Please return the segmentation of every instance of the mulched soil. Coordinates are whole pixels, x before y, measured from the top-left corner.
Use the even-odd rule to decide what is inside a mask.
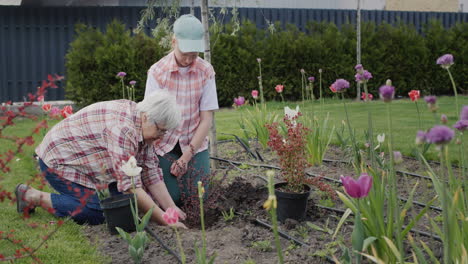
[[[233,166],[221,161],[215,174],[222,175],[227,174],[215,207],[207,212],[207,251],[209,256],[216,254],[215,263],[278,263],[272,231],[258,224],[255,219],[270,223],[270,219],[262,206],[267,197],[267,191],[264,180],[267,169],[252,164],[265,164],[277,166],[277,156],[269,150],[258,149],[265,162],[256,161],[246,153],[238,143],[228,142],[219,146],[219,156],[225,159],[240,162],[245,165]],[[332,240],[332,235],[341,217],[339,213],[320,208],[316,205],[346,209],[339,200],[332,201],[320,192],[312,192],[308,206],[306,220],[300,223],[289,219],[280,226],[280,230],[303,242],[305,246],[300,246],[285,238],[280,239],[286,263],[329,263],[333,255],[340,257],[341,251],[337,241],[349,246],[352,229],[352,221],[347,221],[342,227],[337,237]],[[83,231],[98,248],[101,253],[108,256],[111,263],[131,263],[132,261],[128,253],[127,243],[117,235],[110,235],[105,225],[84,226]],[[414,185],[418,182],[414,200],[425,203],[435,196],[430,180],[399,174],[398,181],[400,196],[407,197]],[[354,175],[354,168],[349,163],[335,162],[325,162],[320,166],[308,168],[306,172],[338,180],[341,175]],[[201,247],[201,231],[198,226],[187,230],[179,230],[188,263],[195,263],[195,247]],[[177,263],[176,257],[169,254],[156,240],[152,239],[145,251],[143,263]],[[177,252],[176,236],[173,229],[150,223],[149,228],[168,246]],[[397,166],[397,170],[424,174],[424,168],[416,159],[404,158],[404,162]],[[331,146],[325,159],[343,160],[347,155],[340,147]],[[413,234],[416,239],[425,241],[432,249],[441,248],[440,242]],[[427,216],[420,221],[416,228],[422,231],[430,232],[431,228]],[[236,214],[233,220],[226,222],[220,212],[228,211],[231,207]],[[413,216],[422,208],[414,205],[408,213]],[[430,211],[428,216],[437,219],[438,211]],[[342,191],[342,187],[335,183],[331,183],[334,189]],[[440,250],[435,250],[436,257],[441,255]],[[275,174],[279,179],[279,170]]]

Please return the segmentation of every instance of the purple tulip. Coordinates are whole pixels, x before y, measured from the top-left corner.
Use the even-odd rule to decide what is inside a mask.
[[[379,90],[380,98],[383,99],[384,102],[391,102],[391,101],[394,97],[395,92],[395,88],[393,86],[389,85],[384,85],[379,88]]]
[[[456,129],[462,132],[468,129],[468,120],[460,120],[458,121],[452,126]]]
[[[239,98],[234,98],[234,104],[237,106],[241,106],[245,104],[245,98],[241,96],[237,97]]]
[[[372,186],[372,177],[371,177],[366,173],[362,173],[358,180],[357,181],[351,177],[350,176],[346,176],[346,177],[341,176],[341,181],[345,189],[348,194],[349,195],[354,198],[362,198],[367,196]]]
[[[133,86],[136,84],[136,83],[137,82],[133,80],[128,83]]]
[[[124,72],[120,72],[115,76],[122,78],[126,76],[126,73]]]
[[[331,85],[335,88],[336,92],[343,92],[350,87],[350,86],[349,82],[343,79],[338,79]]]
[[[447,69],[452,65],[454,64],[454,59],[452,54],[446,54],[438,58],[436,63],[442,67],[442,68]]]
[[[446,126],[442,125],[437,125],[432,128],[429,131],[426,135],[426,140],[428,143],[432,143],[438,145],[443,145],[449,143],[453,138],[455,134],[453,130]]]
[[[315,80],[316,79],[312,76],[311,76],[309,77],[308,78],[309,82],[314,82]]]

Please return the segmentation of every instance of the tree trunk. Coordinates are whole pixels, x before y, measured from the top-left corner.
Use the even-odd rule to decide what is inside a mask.
[[[201,11],[202,23],[204,28],[205,46],[204,59],[210,63],[211,63],[211,59],[210,38],[209,30],[208,11],[208,0],[201,0]],[[215,115],[213,112],[213,120],[209,135],[210,143],[210,156],[215,157],[219,156],[218,155],[217,143],[216,130]],[[211,160],[211,168],[217,168],[217,163],[213,160]]]
[[[357,13],[356,28],[357,26],[356,32],[357,36],[356,47],[356,64],[361,64],[361,12],[360,1],[362,0],[357,0]],[[359,101],[360,99],[361,89],[359,81],[357,84],[357,91],[356,100]]]

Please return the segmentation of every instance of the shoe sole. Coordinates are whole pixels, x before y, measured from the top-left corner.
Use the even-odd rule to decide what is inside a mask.
[[[21,193],[20,189],[19,191],[21,185],[24,185],[22,184],[18,184],[15,189],[15,194],[17,201],[16,203],[17,207],[17,212],[21,214],[24,213],[23,210],[20,210],[20,202],[24,202],[23,197],[20,198]],[[29,210],[29,214],[34,212],[35,210],[35,208],[30,208]],[[24,193],[23,194],[24,196]]]

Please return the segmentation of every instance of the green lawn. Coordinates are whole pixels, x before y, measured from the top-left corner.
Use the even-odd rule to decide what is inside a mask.
[[[64,224],[35,254],[43,263],[108,263],[104,257],[99,255],[95,247],[90,244],[88,240],[81,232],[81,226],[69,221]],[[0,229],[4,235],[13,230],[14,238],[22,240],[24,245],[28,246],[34,249],[42,242],[42,237],[50,233],[56,226],[56,219],[42,209],[38,209],[32,218],[23,221],[20,216],[16,211],[16,204],[12,204],[10,200],[6,199],[0,203]],[[28,145],[21,154],[16,155],[9,165],[12,172],[0,174],[0,189],[11,192],[11,194],[14,198],[14,189],[17,184],[31,180],[38,171],[36,168],[36,163],[32,156],[34,148]],[[24,136],[28,135],[37,122],[28,121],[18,121],[16,126],[7,128],[3,133],[5,135],[11,135]],[[4,239],[0,239],[0,254],[6,257],[12,256],[20,247]],[[5,151],[13,147],[12,143],[4,140],[0,140],[0,153],[5,153]],[[15,261],[15,263],[32,263],[31,258],[25,258]],[[39,224],[39,227],[31,227],[30,224]],[[36,137],[36,143],[41,137]],[[40,185],[35,182],[34,187]]]
[[[392,130],[394,142],[394,150],[400,151],[405,155],[411,155],[412,150],[415,146],[415,136],[418,129],[418,118],[415,103],[408,99],[396,100],[390,103],[391,107],[392,122],[393,126]],[[294,109],[299,104],[300,110],[304,115],[309,115],[313,113],[320,118],[324,117],[329,113],[330,124],[334,124],[336,129],[341,128],[342,124],[342,120],[346,120],[343,103],[341,100],[328,99],[324,101],[323,106],[318,101],[310,102],[306,102],[303,107],[302,102],[287,102],[284,104]],[[216,114],[216,122],[218,139],[231,139],[234,137],[221,134],[223,133],[235,134],[239,136],[243,135],[239,125],[241,113],[245,118],[247,115],[247,109],[252,110],[253,106],[246,106],[239,109],[221,109]],[[356,131],[357,139],[360,143],[364,143],[364,132],[368,127],[368,118],[367,109],[364,103],[346,100],[351,126]],[[387,104],[377,100],[369,103],[373,119],[374,135],[385,133],[387,141],[390,135],[387,131]],[[455,113],[455,101],[454,97],[438,97],[438,104],[439,108],[436,119],[440,119],[441,114],[447,115],[448,119],[448,126],[451,127],[458,119],[459,113]],[[426,104],[423,99],[419,99],[418,105],[421,116],[422,129],[425,130],[431,127],[435,124],[435,120],[434,116],[427,108]],[[267,104],[267,109],[281,115],[284,115],[283,104],[278,102],[271,102]],[[458,160],[458,146],[451,142],[450,147],[453,160]],[[459,96],[459,106],[468,105],[468,96]],[[432,159],[437,159],[433,145],[428,153],[428,157]],[[335,134],[332,140],[332,144],[337,144],[338,141]],[[468,158],[468,147],[464,155]],[[465,132],[465,143],[467,137]]]
[[[80,232],[81,227],[71,222],[67,222],[47,243],[47,247],[43,247],[37,252],[37,256],[45,263],[105,263],[111,261],[98,254],[96,250]],[[32,219],[23,222],[16,212],[16,206],[7,199],[0,203],[0,231],[7,232],[14,230],[15,238],[23,240],[25,244],[33,248],[40,244],[44,235],[51,231],[54,226],[46,228],[41,227],[33,228],[27,224],[35,222],[43,225],[56,220],[43,210],[39,209]],[[418,122],[415,104],[408,100],[398,100],[391,103],[393,124],[392,132],[394,136],[395,144],[394,150],[399,150],[404,154],[409,155],[414,145],[415,134],[418,129]],[[0,190],[13,191],[16,184],[25,182],[37,173],[36,164],[32,156],[34,147],[28,146],[23,151],[15,157],[10,165],[11,172],[4,174],[0,174]],[[222,109],[216,113],[216,122],[218,139],[232,139],[232,136],[224,135],[222,133],[242,135],[239,125],[241,110],[245,116],[247,109],[253,107],[245,107],[245,109]],[[314,112],[319,118],[330,112],[330,121],[339,128],[344,117],[343,103],[339,100],[327,99],[322,107],[319,102],[309,102],[302,106],[300,102],[302,112],[306,115]],[[363,141],[363,133],[367,126],[367,112],[364,103],[354,102],[347,101],[351,123],[358,136],[358,140]],[[386,105],[380,101],[370,102],[374,121],[375,135],[384,132],[388,135],[386,128]],[[448,117],[450,127],[457,120],[453,97],[441,97],[438,102],[440,108],[439,113],[445,113]],[[37,123],[29,121],[18,121],[18,124],[3,131],[4,135],[26,136]],[[423,128],[427,129],[434,124],[434,117],[428,111],[424,101],[420,100],[419,105],[422,116]],[[0,255],[11,256],[18,247],[4,239],[0,243]],[[283,111],[283,104],[278,102],[268,103],[268,109],[282,115]],[[0,139],[0,154],[13,147],[13,143]],[[468,105],[468,96],[459,97],[460,105]],[[458,146],[451,144],[452,153],[455,154]],[[18,263],[31,263],[30,259],[19,260]],[[296,103],[288,102],[289,107],[295,107]],[[436,157],[432,146],[432,158]],[[40,137],[36,137],[36,142],[40,141]],[[465,154],[468,158],[468,148]],[[456,160],[456,155],[451,156]]]

